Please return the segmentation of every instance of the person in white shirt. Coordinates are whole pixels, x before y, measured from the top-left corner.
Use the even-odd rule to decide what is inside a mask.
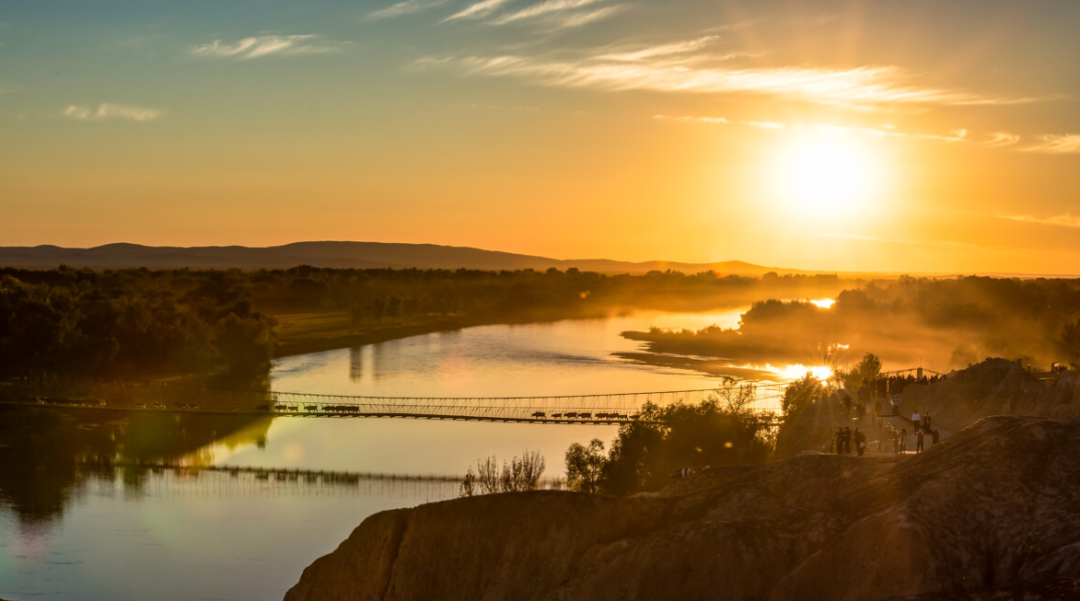
[[[913,423],[913,427],[916,432],[920,430],[921,421],[921,417],[919,413],[916,408],[916,410],[913,414],[911,419]]]

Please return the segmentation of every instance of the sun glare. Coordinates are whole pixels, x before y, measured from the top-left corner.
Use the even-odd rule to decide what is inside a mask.
[[[801,137],[791,142],[780,154],[774,175],[783,206],[799,215],[833,217],[861,210],[878,184],[878,173],[869,148],[846,136],[839,134],[823,134]]]
[[[829,309],[837,302],[833,299],[816,299],[814,300],[810,300],[809,302],[820,308],[825,309]]]
[[[807,366],[799,364],[785,366],[776,370],[779,376],[786,380],[792,380],[799,379],[809,374],[820,381],[824,381],[831,377],[833,373],[832,369],[828,366]]]

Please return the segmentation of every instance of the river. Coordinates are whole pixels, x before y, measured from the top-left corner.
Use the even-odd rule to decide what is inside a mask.
[[[455,481],[390,479],[331,482],[320,476],[285,477],[266,474],[94,467],[101,458],[124,462],[164,461],[225,468],[236,466],[414,475],[460,475],[480,458],[496,455],[501,461],[531,450],[545,456],[548,476],[563,475],[563,455],[569,444],[599,438],[608,443],[618,430],[613,426],[520,424],[379,419],[321,419],[146,415],[39,409],[5,411],[1,414],[0,465],[0,597],[21,600],[83,599],[234,600],[281,598],[312,560],[333,550],[362,519],[378,511],[456,497]],[[478,327],[276,360],[271,376],[273,390],[333,394],[392,396],[526,396],[615,393],[710,388],[716,379],[696,372],[650,366],[619,359],[612,353],[638,350],[638,344],[619,337],[620,332],[657,326],[671,328],[734,327],[745,307],[705,314],[642,313],[605,319]]]

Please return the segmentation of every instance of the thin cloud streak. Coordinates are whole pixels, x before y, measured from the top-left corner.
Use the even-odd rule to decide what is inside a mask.
[[[1010,146],[1016,144],[1021,140],[1021,136],[1019,135],[1006,132],[996,132],[991,134],[990,135],[990,139],[983,143],[983,145],[992,148],[1000,148]]]
[[[1027,152],[1035,152],[1053,154],[1067,154],[1080,152],[1080,134],[1066,134],[1064,135],[1044,135],[1039,137],[1041,143],[1037,145],[1022,149]]]
[[[274,55],[289,56],[338,53],[346,43],[320,41],[319,36],[308,34],[301,35],[269,35],[248,37],[233,43],[225,43],[220,40],[191,47],[190,52],[197,56],[220,58],[231,58],[247,60]]]
[[[1072,228],[1080,228],[1080,216],[1072,216],[1068,211],[1065,214],[1043,218],[1025,215],[1001,216],[1002,218],[1021,222]]]
[[[503,5],[514,0],[483,0],[483,1],[475,3],[456,13],[444,19],[444,22],[460,19],[475,18],[481,18],[485,17],[493,12]]]
[[[669,116],[661,114],[657,114],[652,117],[656,120],[664,121],[687,122],[691,122],[711,124],[730,124],[729,120],[723,117],[684,116]]]
[[[368,21],[392,18],[421,12],[444,3],[445,0],[407,0],[373,12],[364,17]]]
[[[546,0],[546,1],[530,6],[521,10],[490,21],[492,24],[501,25],[525,19],[529,19],[564,11],[573,10],[603,1],[604,0]]]
[[[591,23],[605,19],[625,10],[629,6],[624,4],[605,7],[590,11],[573,13],[554,17],[547,19],[554,29],[564,29],[578,27]]]
[[[862,107],[884,104],[939,104],[962,105],[1013,104],[1040,100],[1035,98],[1007,98],[982,96],[961,91],[915,87],[903,83],[907,76],[896,67],[868,66],[842,70],[807,67],[785,67],[760,69],[708,68],[699,65],[713,58],[700,50],[713,39],[708,37],[684,42],[665,44],[620,52],[607,48],[576,59],[560,59],[541,56],[508,55],[420,59],[418,67],[441,62],[456,66],[471,75],[525,78],[546,86],[595,88],[609,91],[642,90],[676,93],[747,93],[795,97],[823,104]],[[564,8],[591,3],[598,0],[551,0],[504,18],[500,22],[526,14],[535,16],[543,5]]]
[[[879,138],[886,137],[906,138],[947,142],[965,142],[968,132],[965,128],[951,131],[948,136],[929,134],[907,134],[897,131],[891,126],[883,126],[879,128],[838,126],[827,124],[786,123],[770,121],[739,120],[731,121],[722,117],[709,117],[693,116],[671,117],[664,115],[655,115],[653,119],[681,122],[689,122],[709,124],[728,124],[733,123],[749,127],[768,130],[783,130],[798,131],[815,130],[832,133],[854,133],[868,135]]]
[[[76,120],[107,120],[117,118],[130,120],[138,122],[144,122],[156,120],[162,115],[163,111],[155,109],[136,107],[111,103],[102,103],[96,109],[83,105],[71,105],[65,108],[62,114],[67,117]]]
[[[657,57],[684,54],[701,50],[720,37],[713,35],[703,37],[689,41],[650,46],[621,46],[608,49],[601,49],[596,58],[600,60],[609,60],[623,62],[632,62]]]

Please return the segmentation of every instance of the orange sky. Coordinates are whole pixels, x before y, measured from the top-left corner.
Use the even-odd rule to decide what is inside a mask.
[[[408,0],[398,3],[75,3],[3,3],[0,14],[0,245],[88,246],[120,241],[157,245],[243,244],[257,246],[326,239],[440,243],[569,258],[663,259],[695,262],[733,260],[804,269],[930,272],[1080,273],[1080,115],[1077,110],[1080,2],[826,2],[551,0]]]

